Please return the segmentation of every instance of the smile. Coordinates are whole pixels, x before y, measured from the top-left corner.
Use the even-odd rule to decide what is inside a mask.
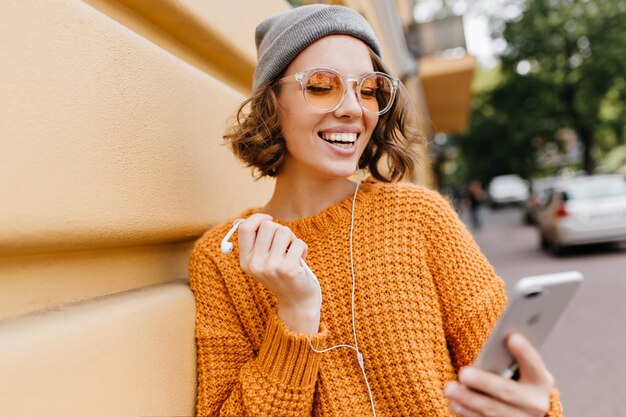
[[[357,140],[359,135],[356,133],[332,133],[320,132],[318,135],[325,141],[334,145],[344,148],[349,148],[353,146]]]

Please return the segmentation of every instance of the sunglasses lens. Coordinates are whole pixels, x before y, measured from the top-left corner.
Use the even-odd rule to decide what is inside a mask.
[[[371,74],[362,80],[360,90],[360,99],[362,106],[372,113],[381,113],[386,111],[391,104],[393,97],[393,86],[391,80],[384,76],[376,74]]]
[[[342,97],[342,80],[338,75],[328,71],[317,71],[310,75],[307,81],[305,90],[306,94],[306,98],[309,103],[320,110],[328,110],[333,108],[338,104]]]
[[[335,108],[341,101],[343,97],[343,82],[340,75],[331,71],[323,70],[317,70],[309,75],[306,81],[305,90],[305,94],[307,102],[318,109],[324,111],[329,111]],[[361,106],[371,112],[381,114],[389,109],[394,98],[394,87],[391,79],[380,74],[373,73],[362,78],[359,85],[360,89],[358,93]]]

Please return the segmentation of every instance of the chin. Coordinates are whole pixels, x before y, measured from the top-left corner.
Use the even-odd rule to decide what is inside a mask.
[[[353,166],[345,168],[346,169],[337,168],[330,170],[327,171],[327,175],[330,177],[340,179],[338,178],[344,179],[352,176],[358,169],[355,163]]]

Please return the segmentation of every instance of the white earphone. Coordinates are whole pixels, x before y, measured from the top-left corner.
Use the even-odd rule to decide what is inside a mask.
[[[221,252],[224,254],[228,254],[232,252],[234,244],[228,241],[237,230],[239,226],[244,220],[239,220],[234,223],[234,224],[228,233],[226,234],[221,243]]]

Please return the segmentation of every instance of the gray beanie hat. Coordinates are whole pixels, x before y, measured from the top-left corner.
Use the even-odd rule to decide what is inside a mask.
[[[300,52],[316,41],[328,35],[341,34],[353,36],[365,42],[375,54],[382,57],[381,48],[371,27],[364,17],[348,7],[317,4],[297,7],[287,12],[276,15],[263,21],[257,26],[255,36],[258,59],[258,63],[254,74],[253,89],[253,94],[262,86],[270,82],[284,71]]]

